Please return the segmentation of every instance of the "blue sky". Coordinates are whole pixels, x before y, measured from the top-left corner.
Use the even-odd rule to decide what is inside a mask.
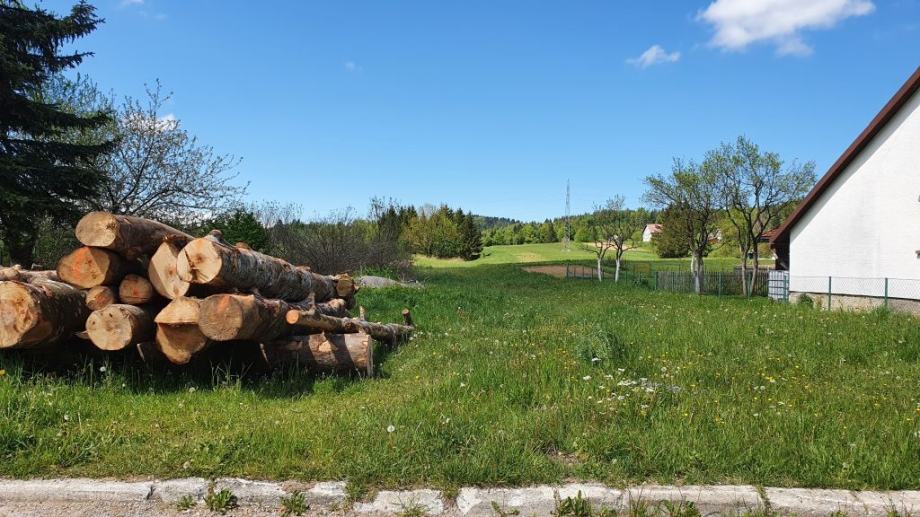
[[[563,215],[565,182],[571,179],[573,212],[581,212],[618,193],[639,206],[645,175],[668,171],[673,156],[692,158],[742,133],[789,159],[814,160],[823,173],[920,63],[920,0],[710,0],[654,1],[531,0],[258,2],[173,0],[95,0],[105,24],[75,46],[96,53],[79,68],[106,90],[137,96],[156,78],[175,95],[166,112],[219,152],[241,156],[240,179],[249,182],[249,199],[300,203],[307,217],[352,205],[363,213],[371,196],[393,197],[408,204],[445,203],[478,213],[531,220]],[[62,13],[71,2],[46,0],[39,5]]]

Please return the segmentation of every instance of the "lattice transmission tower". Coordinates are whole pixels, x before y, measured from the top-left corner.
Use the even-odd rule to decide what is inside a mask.
[[[570,182],[571,181],[567,180],[566,188],[565,211],[563,237],[562,241],[564,250],[568,251],[570,250],[571,234],[570,215],[571,217]]]

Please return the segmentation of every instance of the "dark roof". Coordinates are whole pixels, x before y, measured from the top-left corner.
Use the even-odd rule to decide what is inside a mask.
[[[771,234],[771,242],[775,242],[785,236],[797,221],[834,181],[856,158],[859,154],[899,111],[920,88],[920,67],[913,74],[840,157],[803,200],[778,228]]]

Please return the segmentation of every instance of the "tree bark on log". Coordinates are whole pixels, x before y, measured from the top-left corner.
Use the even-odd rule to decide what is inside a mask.
[[[123,304],[136,305],[142,305],[150,302],[155,296],[154,288],[149,280],[139,275],[129,274],[124,277],[119,285],[119,290],[118,294],[119,298]]]
[[[86,306],[84,293],[68,284],[46,279],[33,278],[29,283],[14,281],[0,282],[0,348],[26,348],[42,346],[71,336],[83,329],[89,312]]]
[[[363,332],[371,335],[374,339],[390,345],[398,344],[409,337],[414,330],[409,309],[403,309],[404,325],[392,323],[388,324],[374,323],[356,318],[344,318],[329,316],[321,313],[314,308],[303,310],[292,309],[286,313],[286,323],[297,327],[323,331],[329,333],[339,333],[346,334]]]
[[[62,281],[80,288],[87,289],[101,285],[117,285],[126,272],[127,267],[124,261],[114,252],[100,248],[88,247],[84,246],[77,249],[60,259],[57,266],[57,274]]]
[[[312,294],[317,302],[322,302],[334,297],[336,293],[335,280],[331,277],[316,274],[303,267],[296,267],[281,259],[250,250],[233,247],[221,241],[217,236],[212,235],[190,241],[179,254],[177,267],[179,278],[190,283],[206,285],[221,289],[235,289],[248,292],[255,291],[267,298],[296,302],[307,300]]]
[[[119,302],[118,301],[117,296],[113,289],[107,286],[96,286],[86,291],[85,297],[86,305],[91,311],[95,311],[103,309],[108,306]]]
[[[155,340],[160,351],[174,364],[186,364],[191,360],[192,356],[206,348],[210,341],[201,331],[198,324],[200,315],[199,307],[201,300],[196,298],[184,297],[178,297],[163,308],[155,318],[156,330]]]
[[[374,373],[373,350],[373,341],[367,333],[357,333],[355,334],[319,334],[295,337],[288,340],[277,341],[260,345],[263,358],[273,368],[296,366],[301,366],[312,372],[345,374],[356,373],[372,377]]]
[[[83,217],[77,225],[75,231],[77,239],[84,245],[112,250],[130,259],[136,258],[142,255],[149,255],[167,238],[182,246],[194,237],[161,223],[140,217],[113,214],[105,212],[91,212]]]
[[[199,327],[204,335],[215,341],[251,340],[264,341],[271,341],[290,334],[294,329],[287,324],[285,317],[290,309],[304,309],[313,305],[308,302],[290,303],[276,299],[269,299],[254,295],[224,294],[211,295],[201,302],[200,311]]]
[[[108,351],[122,350],[130,346],[153,340],[155,333],[154,317],[156,313],[155,308],[123,304],[113,304],[92,313],[86,321],[86,328],[89,338],[97,348]]]
[[[27,283],[36,278],[46,280],[60,281],[56,271],[52,270],[24,270],[18,264],[11,267],[4,267],[0,268],[0,281],[21,281]]]

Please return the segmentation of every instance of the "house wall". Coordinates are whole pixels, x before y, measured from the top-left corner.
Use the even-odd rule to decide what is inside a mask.
[[[920,245],[920,93],[915,93],[912,98],[795,224],[790,233],[790,292],[823,292],[815,284],[826,286],[828,275],[837,278],[832,289],[841,294],[882,296],[876,282],[844,280],[848,278],[873,278],[920,279],[920,260],[917,255]],[[920,299],[920,292],[908,281],[902,292],[889,291],[889,297]]]

